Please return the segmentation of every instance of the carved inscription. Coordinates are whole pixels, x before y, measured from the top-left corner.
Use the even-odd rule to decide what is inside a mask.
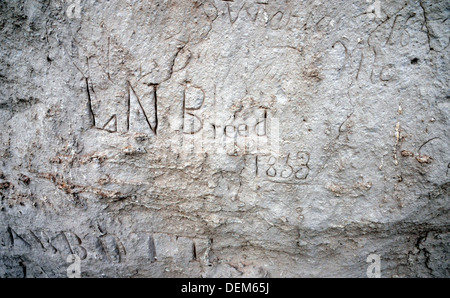
[[[289,153],[285,156],[277,157],[273,155],[259,156],[256,157],[256,162],[257,176],[272,182],[285,183],[303,183],[307,178],[310,171],[309,165],[310,157],[310,153],[305,151],[301,151],[294,153]]]
[[[58,232],[38,230],[30,230],[18,232],[9,226],[6,230],[0,231],[0,245],[15,253],[25,254],[37,249],[51,255],[59,254],[64,258],[70,255],[76,255],[80,257],[80,260],[85,260],[90,256],[99,257],[103,261],[117,264],[126,262],[126,257],[138,258],[146,262],[153,263],[159,260],[166,260],[170,259],[176,262],[180,262],[203,261],[201,256],[208,253],[208,239],[196,239],[176,236],[171,234],[142,232],[132,233],[125,239],[109,233],[105,233],[97,237],[90,237],[82,238],[74,232],[68,231],[58,231]]]
[[[113,263],[120,263],[125,255],[126,255],[126,252],[124,247],[121,241],[116,237],[112,235],[106,235],[99,238],[99,241],[103,250],[103,251],[106,255],[109,261]]]
[[[199,87],[187,86],[184,91],[183,98],[183,134],[195,134],[201,131],[203,127],[203,123],[198,114],[196,114],[202,107],[204,103],[205,99],[205,94],[203,90]]]
[[[271,30],[278,30],[287,26],[288,25],[292,15],[292,11],[282,5],[278,4],[274,1],[266,0],[250,1],[238,0],[234,1],[228,0],[217,1],[218,7],[222,12],[222,14],[228,18],[230,25],[234,25],[239,20],[249,20],[253,22],[260,21],[261,24],[268,25]],[[209,8],[213,4],[208,3],[207,7]],[[269,13],[268,7],[271,8]],[[214,6],[216,10],[218,9]]]

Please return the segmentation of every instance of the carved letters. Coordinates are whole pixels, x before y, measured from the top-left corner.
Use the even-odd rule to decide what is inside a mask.
[[[205,98],[205,94],[203,90],[198,87],[194,87],[189,85],[185,88],[183,96],[183,134],[193,134],[197,133],[202,130],[203,126],[202,120],[196,115],[194,111],[198,111],[202,108]]]
[[[0,231],[0,245],[7,247],[10,251],[23,254],[30,253],[36,249],[52,255],[59,254],[64,258],[70,255],[76,255],[80,257],[80,260],[86,260],[91,256],[97,257],[103,255],[103,261],[113,263],[123,263],[127,255],[144,260],[151,263],[157,262],[160,259],[170,258],[180,262],[201,261],[197,256],[204,252],[206,248],[208,239],[194,239],[161,233],[152,233],[140,232],[130,234],[127,238],[121,240],[118,236],[107,233],[91,239],[89,237],[83,239],[75,233],[70,231],[65,231],[55,232],[39,230],[30,230],[22,232],[17,232],[9,226],[5,231]]]

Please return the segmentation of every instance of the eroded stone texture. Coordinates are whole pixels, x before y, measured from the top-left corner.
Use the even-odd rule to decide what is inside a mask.
[[[449,90],[449,1],[368,1],[346,0],[339,1],[211,0],[187,1],[20,0],[0,2],[0,128],[0,209],[0,277],[66,277],[71,253],[80,256],[81,277],[365,277],[370,253],[380,255],[382,277],[449,277],[449,269]]]

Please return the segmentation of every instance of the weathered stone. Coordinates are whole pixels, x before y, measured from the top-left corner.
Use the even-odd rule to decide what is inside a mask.
[[[0,2],[0,277],[66,277],[71,254],[79,257],[82,277],[366,277],[368,255],[380,256],[382,277],[450,277],[449,250],[449,75],[449,3],[436,0],[242,1],[201,0],[105,1],[20,0]]]

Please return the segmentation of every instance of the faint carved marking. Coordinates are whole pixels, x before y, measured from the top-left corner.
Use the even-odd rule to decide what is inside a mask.
[[[47,250],[46,249],[44,245],[34,232],[30,230],[31,231],[29,231],[33,238],[39,245],[43,250]]]
[[[68,244],[72,253],[78,255],[82,260],[86,259],[87,255],[87,250],[81,245],[83,244],[81,239],[78,235],[73,232],[62,232],[65,236]]]
[[[289,22],[291,17],[291,13],[289,12],[277,11],[277,12],[273,14],[269,21],[270,27],[270,28],[274,30],[278,30],[287,26]]]
[[[209,1],[206,1],[203,6],[203,8],[204,12],[210,21],[212,22],[216,19],[218,15],[218,11],[215,5]]]
[[[284,13],[280,11],[277,11],[271,18],[269,22],[272,29],[278,29],[279,23],[280,25],[282,18],[283,20]]]
[[[154,112],[152,121],[153,127],[153,131],[155,135],[157,135],[158,125],[158,104],[157,89],[158,85],[154,85],[153,88],[153,106]]]
[[[339,40],[332,45],[333,50],[337,44],[340,44],[344,49],[345,53],[345,57],[341,67],[339,70],[344,70],[348,60],[349,56],[349,52],[347,47],[343,41]]]
[[[81,261],[87,258],[89,248],[89,253],[94,253],[95,249],[105,256],[105,260],[114,263],[123,263],[127,255],[138,258],[144,257],[151,263],[157,262],[159,258],[162,259],[171,259],[176,262],[180,262],[202,261],[202,257],[208,252],[207,248],[208,244],[206,239],[197,239],[169,234],[163,233],[139,232],[130,234],[126,239],[127,250],[125,248],[124,243],[115,235],[107,233],[104,228],[98,228],[98,222],[96,227],[103,235],[93,238],[94,242],[86,241],[94,246],[85,248],[83,241],[76,233],[69,231],[43,232],[42,230],[28,231],[30,233],[17,233],[13,228],[8,227],[0,239],[3,247],[28,250],[38,248],[48,253],[53,254],[57,252],[65,257],[69,255],[77,255]],[[54,236],[49,237],[48,233]]]
[[[362,51],[361,50],[361,55],[358,68],[356,76],[356,80],[360,79],[359,78],[359,77],[363,63],[364,59],[364,55]]]
[[[256,171],[257,175],[263,172],[262,177],[272,182],[287,183],[299,183],[303,180],[307,179],[310,170],[309,167],[309,162],[310,156],[309,152],[300,151],[294,154],[289,154],[285,157],[265,156],[258,156],[255,163],[257,168]]]
[[[183,96],[183,134],[195,134],[199,132],[203,129],[203,122],[200,117],[194,114],[194,111],[197,111],[201,109],[204,103],[205,99],[205,92],[201,88],[192,86],[187,86],[184,91]]]
[[[407,46],[410,42],[410,35],[407,29],[408,29],[408,24],[409,20],[416,16],[416,13],[410,13],[406,19],[405,23],[404,24],[404,29],[401,34],[400,43],[402,47]]]
[[[225,12],[228,16],[231,25],[234,25],[241,16],[242,9],[245,9],[248,18],[252,23],[256,22],[258,16],[262,15],[263,20],[261,24],[267,25],[273,30],[278,30],[288,25],[291,17],[291,11],[287,12],[279,9],[274,12],[271,16],[268,15],[264,6],[270,6],[269,0],[262,0],[254,2],[247,1],[221,0],[226,5]],[[205,13],[209,19],[218,17],[212,12]],[[211,10],[215,11],[212,9],[208,9]]]
[[[392,38],[396,24],[398,19],[401,15],[396,15],[393,22],[389,35],[386,41],[385,45],[390,44],[390,42]]]
[[[229,5],[231,4],[227,3],[228,10],[228,14],[230,21],[231,25],[233,25],[239,17],[239,15],[241,11],[245,5],[245,1],[244,1],[235,14],[235,16],[233,16],[233,9],[231,7],[234,5]],[[228,2],[230,1],[225,1]]]
[[[152,262],[157,260],[156,250],[153,236],[151,234],[149,237],[148,245],[148,249],[150,260],[152,260]]]
[[[74,254],[71,248],[67,238],[64,232],[60,232],[55,235],[57,236],[52,237],[51,241],[52,245],[56,248],[57,251],[64,255]]]
[[[121,262],[126,254],[125,248],[124,247],[121,241],[116,237],[112,235],[106,235],[98,238],[99,241],[104,252],[109,260],[114,263],[121,263]]]
[[[49,249],[52,253],[56,253],[58,251],[57,250],[51,243],[51,239],[47,234],[45,231],[41,230],[34,231],[30,230],[30,233],[35,240],[44,251],[48,251]]]
[[[157,257],[155,245],[153,235],[149,233],[143,232],[138,232],[136,233],[131,233],[126,242],[127,248],[127,254],[133,257],[140,258],[138,259],[144,258],[151,263],[157,262]]]
[[[424,5],[422,0],[420,0],[419,3],[421,8],[422,8],[424,20],[424,25],[422,25],[426,28],[428,47],[430,52],[432,50],[431,43],[431,32],[429,24],[428,16]]]
[[[199,110],[202,106],[204,102],[205,98],[205,93],[201,88],[197,87],[188,86],[185,90],[184,92],[185,108],[187,110]]]
[[[8,227],[7,230],[8,235],[9,235],[11,246],[14,247],[29,249],[33,248],[32,247],[32,245],[27,241],[13,229],[10,227]]]
[[[423,147],[430,142],[436,139],[440,139],[440,137],[435,137],[433,138],[432,138],[428,140],[421,145],[418,150],[419,155],[421,154],[420,152]]]
[[[173,72],[177,72],[182,70],[187,67],[187,66],[189,63],[192,56],[192,55],[191,51],[185,48],[183,48],[180,52],[178,56],[179,58],[175,60],[175,63],[173,68]]]
[[[157,233],[153,235],[154,242],[154,246],[156,249],[156,255],[158,256],[158,260],[161,259],[171,258],[175,260],[175,261],[188,262],[195,260],[197,257],[197,247],[192,239],[185,237],[180,237],[172,235],[166,234],[161,234]]]
[[[117,116],[115,113],[105,124],[102,129],[109,132],[113,133],[117,132]]]
[[[95,115],[93,111],[92,104],[91,90],[91,86],[90,86],[88,78],[86,77],[85,79],[86,83],[86,87],[88,98],[88,103],[87,103],[89,115],[91,120],[92,126],[93,127],[97,126],[96,125]]]
[[[259,7],[257,6],[246,6],[245,9],[248,16],[251,20],[253,22],[255,22],[259,14]]]
[[[201,119],[197,116],[192,113],[186,112],[184,117],[183,126],[183,133],[186,134],[195,134],[201,131],[203,127],[203,123]]]

